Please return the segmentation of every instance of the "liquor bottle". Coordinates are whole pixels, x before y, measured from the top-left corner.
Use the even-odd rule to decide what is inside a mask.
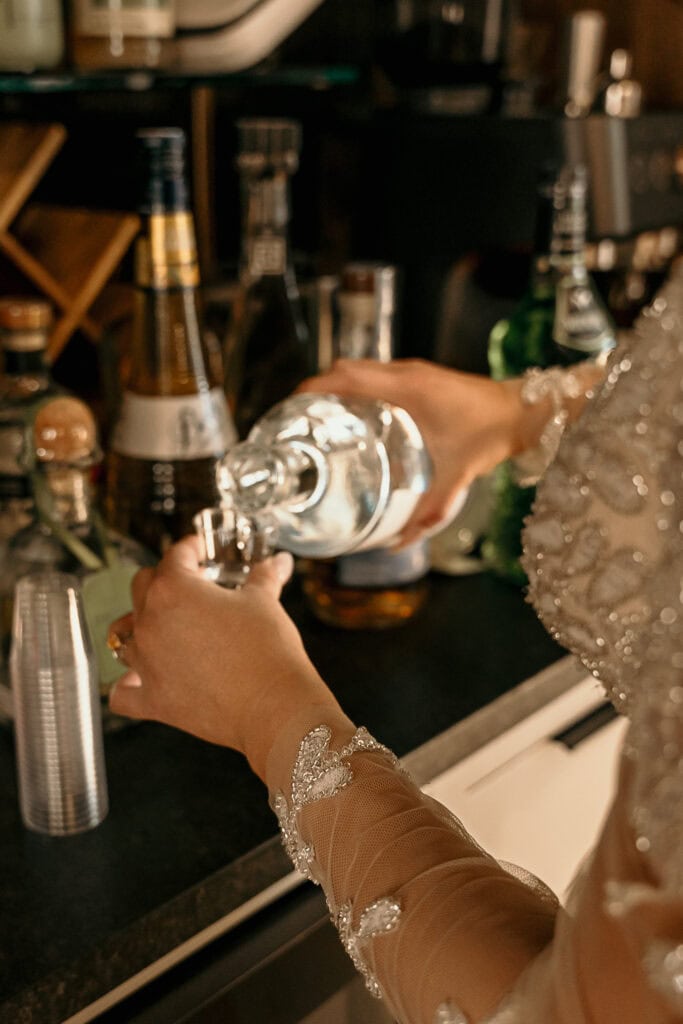
[[[426,575],[429,569],[429,549],[426,541],[419,541],[397,551],[381,547],[342,556],[334,560],[312,560],[304,574],[303,589],[310,607],[317,617],[329,624],[349,628],[382,628],[400,624],[412,617],[424,603],[427,593]],[[360,263],[347,265],[342,272],[338,296],[339,328],[335,348],[341,358],[370,358],[385,362],[392,358],[394,347],[395,292],[396,272],[393,266]]]
[[[107,527],[94,501],[92,476],[93,468],[101,458],[94,418],[88,407],[75,397],[66,396],[55,398],[39,407],[30,426],[31,451],[26,460],[34,502],[32,520],[10,539],[0,557],[0,601],[2,608],[2,664],[6,666],[10,638],[14,589],[18,580],[31,573],[54,570],[73,573],[81,578],[84,607],[98,663],[101,689],[104,693],[121,671],[106,645],[108,627],[112,621],[130,609],[130,580],[139,567],[153,563],[154,557],[139,544]]]
[[[418,428],[406,411],[384,402],[301,393],[290,397],[270,410],[253,427],[247,440],[236,444],[220,462],[217,477],[224,505],[249,518],[269,512],[267,519],[276,545],[302,557],[325,558],[387,545],[400,533],[430,481],[431,463]]]
[[[490,335],[489,360],[492,376],[499,380],[519,375],[534,366],[568,365],[586,359],[603,360],[615,344],[615,327],[586,267],[585,250],[587,227],[587,182],[585,168],[564,168],[550,189],[546,180],[539,188],[538,232],[529,289],[510,318],[495,325]],[[522,586],[528,581],[519,561],[522,550],[521,535],[524,520],[531,510],[536,487],[520,481],[513,460],[500,463],[495,472],[495,505],[483,547],[484,561],[500,576]]]
[[[300,381],[314,371],[311,340],[303,313],[288,241],[288,226],[290,218],[289,180],[298,167],[301,134],[299,123],[290,120],[257,118],[238,121],[238,165],[241,183],[242,230],[238,293],[234,302],[232,323],[227,337],[225,389],[233,408],[238,434],[242,439],[263,413],[290,393]]]
[[[0,300],[0,345],[2,349],[4,365],[0,378],[0,541],[5,540],[30,520],[33,500],[24,457],[29,427],[37,406],[64,391],[53,380],[46,359],[49,329],[52,323],[52,308],[45,300],[22,297],[8,297]]]
[[[155,68],[169,65],[173,59],[173,38],[175,30],[174,0],[102,0],[72,0],[72,31],[71,46],[73,63],[79,68],[88,70],[112,68]]]
[[[189,207],[184,165],[185,136],[181,129],[169,128],[139,131],[140,152],[146,167],[144,195],[139,209],[144,225],[136,250],[136,304],[128,379],[112,434],[107,475],[107,517],[114,527],[159,553],[184,534],[192,532],[192,519],[197,510],[216,503],[216,463],[236,438],[222,387],[208,360],[202,329],[198,294],[199,276],[192,214]]]

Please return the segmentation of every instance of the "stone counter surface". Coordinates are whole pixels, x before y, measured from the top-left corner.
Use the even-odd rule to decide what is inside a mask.
[[[267,805],[265,789],[238,755],[153,723],[139,723],[108,734],[105,741],[111,811],[97,829],[76,837],[50,838],[28,832],[22,827],[17,802],[12,733],[4,726],[0,734],[0,1024],[61,1024],[221,919],[243,908],[292,872],[278,840],[275,820]],[[546,634],[520,592],[485,574],[454,579],[434,574],[429,601],[416,619],[392,631],[343,631],[320,625],[304,607],[296,580],[283,599],[302,632],[310,654],[349,715],[402,757],[430,742],[561,657],[564,653]]]

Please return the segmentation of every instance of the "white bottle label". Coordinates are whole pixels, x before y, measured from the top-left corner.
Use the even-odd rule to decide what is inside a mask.
[[[174,34],[174,13],[171,0],[121,0],[115,3],[110,0],[78,0],[76,8],[76,28],[80,34],[101,37],[113,35],[168,38]]]
[[[120,416],[112,436],[112,449],[121,455],[152,460],[190,460],[223,454],[236,440],[236,432],[231,420],[224,394],[219,387],[207,392],[183,396],[143,396],[130,392],[124,393]]]

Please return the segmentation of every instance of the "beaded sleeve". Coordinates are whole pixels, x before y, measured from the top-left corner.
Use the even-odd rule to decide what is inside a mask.
[[[543,369],[535,367],[529,369],[523,374],[520,395],[523,405],[536,405],[549,397],[551,405],[551,413],[535,446],[516,455],[512,460],[516,478],[520,486],[533,486],[542,477],[554,459],[569,419],[568,400],[576,400],[583,396],[587,398],[592,397],[594,385],[601,372],[594,363],[586,363],[573,368],[553,367]]]

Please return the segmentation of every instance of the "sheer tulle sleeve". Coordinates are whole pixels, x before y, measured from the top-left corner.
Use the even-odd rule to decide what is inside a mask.
[[[281,825],[286,847],[298,869],[323,887],[331,914],[345,947],[374,995],[381,995],[398,1021],[459,1024],[488,1016],[514,984],[521,971],[550,942],[558,903],[549,891],[533,880],[516,877],[487,855],[445,808],[423,795],[400,768],[392,754],[344,718],[312,710],[289,725],[271,753],[268,777],[271,799]]]
[[[683,308],[675,282],[642,321],[633,340],[613,356],[603,388],[577,424],[569,430],[539,490],[536,511],[527,529],[527,559],[531,596],[547,627],[597,675],[618,707],[629,712],[631,723],[622,757],[619,789],[599,842],[577,881],[566,909],[531,879],[519,878],[480,849],[458,821],[414,787],[390,753],[341,715],[313,707],[287,725],[271,753],[268,782],[287,848],[300,870],[322,885],[342,940],[371,990],[382,995],[398,1021],[415,1024],[663,1024],[683,1021],[683,339]]]

